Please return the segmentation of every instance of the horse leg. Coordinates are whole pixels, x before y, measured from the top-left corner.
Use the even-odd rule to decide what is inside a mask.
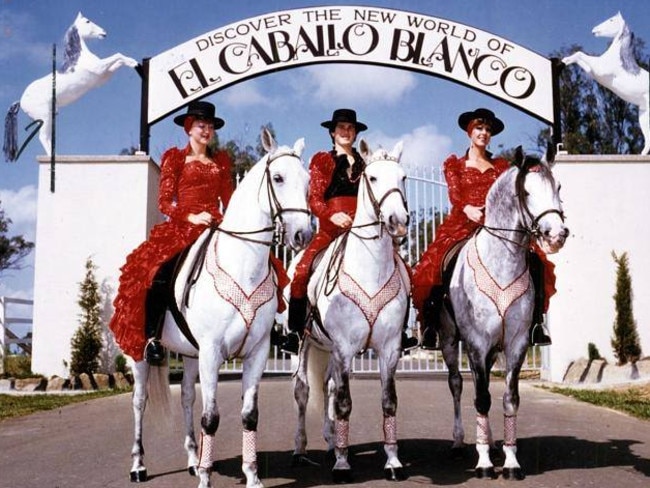
[[[351,358],[345,362],[340,356],[334,359],[333,376],[335,386],[335,400],[334,404],[335,416],[335,445],[334,449],[335,459],[335,463],[332,470],[332,478],[335,483],[349,483],[352,481],[351,472],[351,467],[348,461],[349,433],[349,420],[352,408],[352,402],[349,382]]]
[[[292,466],[297,466],[305,464],[312,464],[308,459],[306,455],[307,440],[306,427],[306,415],[309,398],[310,387],[307,374],[307,366],[309,358],[309,349],[311,348],[309,341],[305,341],[299,353],[299,360],[294,382],[294,398],[297,405],[298,413],[298,419],[296,432],[294,440],[295,447],[292,460]]]
[[[490,369],[487,365],[485,360],[477,361],[470,353],[475,386],[475,406],[477,413],[476,449],[479,457],[475,470],[475,475],[479,478],[496,478],[494,466],[490,458],[490,447],[493,441],[489,420],[489,412],[491,405],[491,396],[489,390],[489,373]]]
[[[395,384],[395,373],[400,355],[399,351],[387,351],[383,354],[380,354],[379,363],[382,391],[383,432],[384,434],[384,450],[387,456],[387,460],[384,469],[385,478],[390,481],[401,481],[406,479],[403,466],[398,457],[397,430],[396,409],[397,411],[397,396]]]
[[[123,66],[127,66],[131,68],[135,68],[138,66],[138,62],[134,59],[130,57],[126,56],[121,53],[116,53],[112,55],[107,57],[100,60],[100,65],[92,70],[102,72],[106,71],[110,73],[114,72],[118,69]]]
[[[641,104],[639,107],[639,112],[638,119],[639,123],[644,139],[644,146],[640,154],[650,154],[650,108],[648,108],[646,103],[645,109]]]
[[[455,456],[460,456],[465,447],[464,438],[465,435],[462,420],[462,415],[461,402],[463,386],[463,379],[459,367],[459,358],[458,341],[452,340],[451,342],[446,340],[444,331],[441,339],[442,347],[442,354],[448,369],[448,386],[452,396],[454,411],[453,437],[452,452]]]
[[[181,386],[181,403],[185,422],[186,432],[184,444],[188,459],[187,464],[189,474],[193,476],[198,476],[198,471],[199,460],[198,453],[198,446],[195,435],[194,426],[193,407],[196,397],[196,382],[198,375],[198,359],[184,356],[183,360],[184,368]]]
[[[41,144],[44,149],[47,156],[51,156],[52,152],[52,143],[51,139],[52,123],[51,117],[49,115],[42,118],[43,122],[40,128],[39,133],[39,140]]]
[[[132,464],[130,475],[131,482],[142,482],[147,481],[147,471],[144,465],[143,428],[143,418],[147,400],[147,384],[149,372],[149,367],[146,361],[141,361],[134,364],[133,368],[134,382],[132,402],[134,417],[134,443],[131,450]]]
[[[518,386],[520,370],[524,360],[527,348],[523,347],[523,351],[509,363],[506,369],[506,386],[503,398],[504,422],[504,441],[503,450],[505,457],[503,471],[503,477],[506,479],[522,480],[525,476],[516,456],[517,452],[517,414],[520,402],[520,398]]]
[[[242,437],[242,471],[246,477],[246,488],[264,488],[258,476],[257,455],[257,429],[259,416],[258,403],[259,384],[263,374],[266,363],[266,353],[269,347],[269,343],[263,340],[263,347],[258,347],[256,351],[251,352],[243,361],[242,389],[243,403],[241,414],[243,430]]]
[[[595,57],[587,55],[580,51],[578,51],[562,59],[562,61],[565,65],[569,65],[575,63],[589,75],[592,76],[593,72],[591,62]]]
[[[199,359],[199,371],[202,396],[202,410],[201,425],[202,427],[199,454],[199,467],[198,471],[199,481],[199,488],[208,488],[212,486],[210,480],[213,462],[213,456],[215,444],[215,435],[219,425],[220,418],[217,401],[218,370],[224,359],[216,351],[202,350]]]

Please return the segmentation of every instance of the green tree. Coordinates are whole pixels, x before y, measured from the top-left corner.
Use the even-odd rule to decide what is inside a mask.
[[[612,256],[617,265],[616,291],[614,296],[616,313],[613,329],[614,333],[611,343],[614,353],[620,366],[628,362],[635,363],[641,356],[641,350],[636,322],[634,318],[632,303],[633,298],[631,277],[629,270],[629,260],[626,252],[619,257],[613,251]]]
[[[565,150],[572,154],[639,154],[643,147],[643,137],[638,120],[638,107],[628,103],[609,90],[598,83],[575,63],[562,69],[559,80],[560,118],[562,129],[562,141]],[[644,41],[635,37],[633,48],[640,66],[647,69],[647,56],[643,54]],[[549,56],[561,59],[583,48],[578,45],[573,45],[554,52]],[[544,129],[537,135],[537,147],[544,150],[550,137],[550,129]]]
[[[10,218],[6,217],[0,201],[0,275],[4,270],[15,269],[20,269],[20,262],[30,253],[34,246],[32,242],[27,241],[21,236],[8,237],[9,227],[12,222]]]
[[[78,304],[81,309],[79,327],[73,336],[71,343],[71,357],[70,370],[72,374],[78,375],[82,373],[92,374],[98,371],[100,353],[102,349],[100,311],[102,302],[95,274],[96,267],[89,257],[85,263],[86,274],[84,280],[80,284],[80,290]]]

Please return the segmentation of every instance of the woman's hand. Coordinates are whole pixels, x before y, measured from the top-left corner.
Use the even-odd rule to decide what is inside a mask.
[[[469,219],[477,223],[481,223],[483,219],[483,212],[484,206],[478,207],[467,204],[463,209],[464,212]]]
[[[352,220],[349,215],[343,212],[337,212],[330,217],[330,221],[339,227],[344,228],[350,228],[352,224]]]
[[[212,216],[208,211],[204,211],[198,214],[188,214],[187,220],[191,223],[195,225],[204,225],[209,226],[212,222]]]

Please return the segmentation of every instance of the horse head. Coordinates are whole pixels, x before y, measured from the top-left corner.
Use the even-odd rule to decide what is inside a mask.
[[[360,153],[366,164],[362,177],[357,205],[356,222],[358,217],[366,220],[359,225],[375,221],[383,226],[391,237],[400,239],[405,237],[408,231],[409,217],[405,194],[405,187],[406,175],[399,163],[403,147],[402,141],[398,142],[393,149],[389,152],[382,148],[372,152],[367,142],[362,138],[359,145]]]
[[[592,34],[597,37],[604,37],[613,38],[618,36],[623,30],[627,26],[619,10],[618,13],[601,23],[596,26],[592,30]]]
[[[81,39],[101,39],[105,38],[107,34],[105,30],[101,27],[91,21],[87,18],[80,12],[79,12],[74,22],[73,23],[72,27],[76,28],[79,35]]]
[[[552,173],[552,168],[554,164],[554,148],[550,143],[545,159],[531,155],[524,155],[521,145],[516,149],[514,164],[518,169],[515,185],[523,227],[527,229],[543,251],[547,253],[554,253],[560,250],[569,234],[569,229],[565,226],[563,209],[561,200],[559,196],[560,185],[555,179]]]
[[[260,200],[263,211],[267,212],[271,219],[276,225],[284,244],[295,250],[300,250],[308,244],[312,237],[311,222],[311,216],[307,201],[309,175],[305,168],[301,157],[305,146],[304,137],[297,140],[292,147],[278,145],[268,128],[263,128],[261,135],[262,146],[267,153],[263,159],[264,178],[265,184],[261,183],[260,191],[264,195]]]

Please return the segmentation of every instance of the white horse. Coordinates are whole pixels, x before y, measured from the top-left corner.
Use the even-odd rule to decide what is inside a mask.
[[[409,301],[410,281],[403,261],[396,254],[394,239],[402,239],[407,233],[409,216],[405,199],[405,174],[398,162],[403,148],[400,141],[390,153],[380,148],[372,154],[363,138],[358,146],[366,164],[359,187],[356,214],[350,231],[337,239],[328,247],[310,279],[308,287],[309,302],[318,310],[311,331],[303,342],[294,388],[294,396],[298,405],[298,424],[295,440],[294,464],[311,463],[306,456],[306,440],[305,419],[311,384],[319,396],[324,392],[324,436],[329,448],[334,450],[336,459],[332,474],[334,482],[350,482],[351,468],[348,462],[349,422],[352,406],[349,381],[354,355],[370,347],[377,354],[381,378],[384,442],[384,449],[388,459],[384,467],[386,478],[396,480],[404,479],[403,467],[398,458],[396,423],[397,399],[394,376],[401,353],[401,333]]]
[[[463,340],[474,379],[476,418],[476,448],[479,458],[475,469],[476,477],[493,479],[496,475],[489,451],[493,440],[488,416],[491,405],[491,397],[489,389],[491,369],[500,353],[505,355],[505,378],[506,388],[503,396],[504,438],[503,450],[505,455],[503,477],[507,479],[522,479],[524,474],[517,460],[517,416],[520,400],[518,386],[519,374],[529,346],[529,332],[532,320],[535,290],[529,276],[528,257],[531,240],[536,240],[542,249],[549,253],[559,251],[570,232],[564,224],[564,216],[559,195],[559,186],[553,177],[550,165],[534,156],[523,156],[520,146],[516,151],[515,164],[495,181],[488,194],[486,201],[485,226],[461,248],[451,280],[448,296],[453,313],[446,307],[442,307],[440,336],[443,356],[449,371],[448,381],[454,404],[453,449],[464,447],[464,431],[461,418],[462,377],[459,370],[459,354],[458,341]]]
[[[216,232],[206,231],[192,247],[175,281],[175,296],[193,338],[199,348],[175,324],[171,313],[167,313],[161,341],[167,348],[184,356],[184,375],[182,385],[182,402],[186,429],[185,446],[190,474],[199,474],[199,488],[209,487],[216,433],[219,422],[217,390],[219,368],[228,359],[239,358],[243,360],[242,392],[243,404],[241,415],[243,427],[242,470],[246,477],[248,488],[259,488],[263,486],[258,477],[256,454],[256,437],[258,418],[258,390],[270,347],[270,334],[277,308],[277,281],[269,262],[269,248],[278,232],[284,244],[296,250],[304,247],[312,237],[311,222],[307,204],[308,174],[301,159],[305,140],[299,139],[292,147],[278,147],[270,133],[266,129],[262,133],[262,144],[268,153],[253,167],[239,184],[231,199],[223,220]],[[134,390],[135,436],[132,452],[133,463],[130,475],[132,481],[147,481],[147,472],[143,462],[142,420],[147,397],[148,379],[151,399],[168,400],[169,385],[166,367],[150,367],[144,360],[134,364]],[[200,378],[203,403],[200,446],[196,443],[192,414],[197,374]],[[196,277],[192,262],[206,240],[205,260]],[[184,291],[188,278],[194,282],[188,295]]]
[[[593,28],[594,36],[614,38],[609,47],[601,56],[590,56],[578,51],[564,58],[562,62],[567,65],[577,63],[583,70],[600,84],[609,89],[625,101],[638,106],[639,114],[639,124],[644,137],[644,146],[641,154],[648,154],[650,150],[650,97],[649,74],[647,70],[640,68],[634,57],[632,41],[633,34],[628,27],[620,12]]]
[[[137,61],[120,53],[101,59],[91,52],[86,45],[87,39],[103,39],[107,35],[105,30],[89,20],[79,12],[75,20],[66,32],[64,39],[64,58],[61,70],[56,72],[56,109],[63,107],[76,101],[90,90],[103,84],[111,77],[116,70],[123,66],[134,68],[138,67]],[[51,156],[52,144],[51,138],[52,124],[52,95],[53,73],[49,74],[28,84],[19,102],[14,102],[8,111],[5,121],[5,140],[3,149],[7,161],[15,161],[24,147],[39,129],[39,139],[47,155]],[[20,108],[34,121],[31,125],[38,122],[40,129],[36,128],[19,150],[17,146],[17,115]]]

